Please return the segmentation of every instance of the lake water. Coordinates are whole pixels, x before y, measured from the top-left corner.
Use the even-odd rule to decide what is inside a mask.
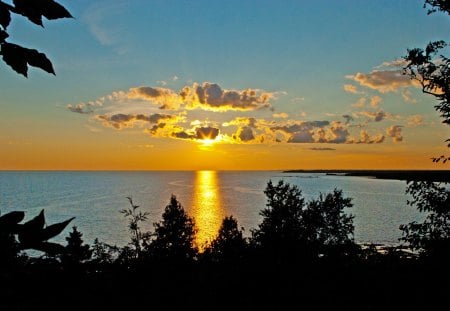
[[[15,210],[26,211],[26,220],[32,219],[44,208],[48,225],[75,216],[76,218],[64,232],[53,240],[62,243],[74,224],[82,232],[85,243],[92,243],[96,237],[101,241],[122,246],[128,242],[127,222],[119,211],[130,206],[126,196],[131,196],[136,204],[140,205],[142,210],[149,213],[149,220],[142,226],[147,230],[153,229],[153,223],[159,221],[171,195],[174,194],[190,215],[194,217],[199,230],[198,239],[200,243],[212,238],[217,231],[224,216],[233,215],[245,229],[245,234],[249,237],[251,228],[256,228],[261,220],[259,213],[265,206],[266,200],[263,192],[269,179],[275,183],[280,179],[298,186],[307,200],[317,197],[320,192],[325,193],[337,188],[343,190],[345,196],[353,198],[354,206],[347,211],[354,215],[355,240],[360,243],[373,243],[396,244],[401,236],[399,225],[423,218],[414,208],[406,205],[406,182],[394,180],[383,180],[361,177],[333,176],[317,173],[284,173],[277,171],[193,171],[173,172],[167,171],[122,172],[0,172],[0,212],[4,213]]]

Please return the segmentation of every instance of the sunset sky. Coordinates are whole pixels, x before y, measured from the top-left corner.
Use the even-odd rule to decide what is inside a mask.
[[[427,16],[422,0],[258,1],[233,0],[229,1],[109,0],[59,0],[76,18],[56,21],[44,20],[45,30],[15,15],[9,29],[11,42],[46,53],[55,66],[56,76],[34,69],[30,70],[28,79],[15,73],[2,62],[0,68],[0,169],[126,170],[269,169],[404,169],[445,168],[431,162],[430,157],[448,152],[445,141],[450,135],[450,127],[443,125],[434,107],[435,98],[422,94],[415,83],[401,74],[402,58],[408,48],[423,47],[432,40],[450,40],[450,17],[441,13]]]

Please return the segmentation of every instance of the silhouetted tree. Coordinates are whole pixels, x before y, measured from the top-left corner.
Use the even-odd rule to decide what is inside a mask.
[[[197,231],[195,225],[193,218],[189,217],[182,206],[173,194],[169,203],[165,209],[160,222],[154,223],[154,228],[153,239],[147,247],[147,252],[149,256],[153,258],[166,259],[170,261],[189,261],[194,259],[197,255],[198,251],[194,243],[195,235]]]
[[[72,230],[66,238],[67,244],[65,248],[65,251],[62,256],[62,262],[67,265],[71,267],[77,266],[86,261],[90,259],[92,255],[92,251],[89,245],[85,244],[82,238],[83,234],[77,230],[77,226],[73,226]]]
[[[47,58],[45,54],[41,53],[36,50],[23,47],[19,45],[7,42],[9,36],[8,27],[11,22],[11,14],[18,14],[23,16],[33,23],[43,27],[42,17],[51,20],[63,18],[71,18],[71,15],[63,6],[52,0],[13,0],[11,5],[0,0],[0,55],[2,55],[3,61],[11,67],[14,71],[27,77],[28,71],[28,66],[37,67],[51,74],[55,74],[51,61]]]
[[[252,237],[251,242],[253,246],[262,250],[265,254],[281,259],[291,256],[305,250],[305,246],[307,242],[303,220],[303,211],[305,207],[305,202],[300,190],[294,184],[293,186],[280,180],[275,187],[270,180],[264,192],[267,198],[266,208],[259,213],[263,218],[257,229],[252,230]]]
[[[217,236],[204,251],[204,255],[214,261],[224,262],[228,262],[237,260],[244,256],[247,246],[247,242],[243,235],[243,228],[238,228],[238,222],[233,216],[229,216],[224,218],[223,220]]]
[[[424,256],[436,258],[443,258],[450,259],[450,190],[446,188],[438,183],[421,181],[421,182],[414,181],[409,183],[406,192],[413,198],[407,201],[408,205],[415,207],[421,212],[428,213],[425,219],[421,224],[415,221],[405,225],[401,225],[399,229],[403,231],[402,241],[407,242],[412,249],[418,251]]]
[[[352,206],[351,199],[342,197],[342,191],[334,189],[334,192],[326,195],[320,194],[319,198],[306,203],[298,187],[281,181],[275,187],[270,180],[265,191],[267,198],[267,208],[262,210],[260,214],[263,218],[262,222],[257,230],[252,230],[252,245],[279,259],[285,259],[299,257],[308,258],[316,258],[321,254],[327,253],[336,255],[347,247],[353,246],[353,216],[344,213],[344,209]]]
[[[434,96],[439,101],[434,107],[439,112],[444,124],[450,125],[450,59],[442,54],[446,51],[449,44],[442,40],[431,42],[426,46],[425,50],[420,48],[408,49],[407,54],[404,58],[406,62],[404,69],[404,73],[410,76],[410,78],[418,81],[421,86],[424,93]],[[448,0],[425,0],[424,7],[430,6],[428,14],[438,11],[445,12],[450,15],[450,6]],[[445,156],[432,158],[434,162],[438,162],[442,159],[446,161],[450,161],[450,157]],[[445,141],[450,142],[450,138]],[[450,143],[447,145],[450,147]]]

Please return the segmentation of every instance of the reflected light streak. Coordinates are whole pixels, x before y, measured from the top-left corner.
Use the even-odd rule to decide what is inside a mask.
[[[215,238],[220,227],[224,214],[221,204],[220,191],[218,185],[217,171],[196,171],[195,188],[192,208],[193,216],[195,220],[198,231],[196,237],[196,245],[202,250],[207,242],[209,242]]]

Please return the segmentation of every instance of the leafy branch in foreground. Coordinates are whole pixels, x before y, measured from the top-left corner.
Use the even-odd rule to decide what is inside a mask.
[[[63,18],[72,18],[72,15],[60,4],[52,0],[41,0],[37,1],[21,0],[13,0],[13,6],[0,0],[0,54],[4,62],[11,67],[14,71],[27,77],[28,75],[28,66],[36,67],[54,75],[55,73],[52,63],[45,54],[34,49],[30,49],[7,41],[10,36],[8,31],[8,27],[12,19],[11,14],[17,14],[25,17],[31,22],[44,28],[42,18],[44,17],[49,20],[53,20]]]
[[[142,212],[137,209],[141,206],[134,204],[131,197],[127,197],[128,200],[131,206],[131,208],[121,210],[120,212],[124,215],[124,217],[128,218],[129,223],[128,224],[128,228],[131,235],[131,244],[134,248],[133,253],[134,258],[139,258],[142,252],[142,249],[146,244],[150,237],[150,234],[142,232],[140,225],[141,222],[145,222],[148,218],[148,212]]]

